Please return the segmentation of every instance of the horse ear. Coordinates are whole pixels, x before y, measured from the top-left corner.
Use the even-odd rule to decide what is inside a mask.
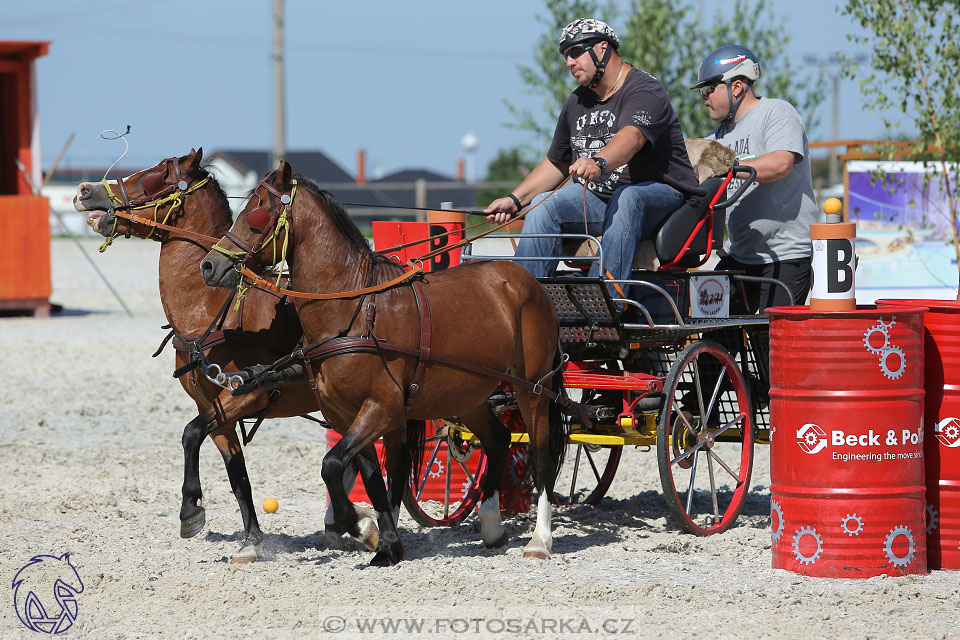
[[[285,160],[281,160],[276,177],[274,181],[274,186],[282,191],[292,182],[292,169],[290,164]]]
[[[181,163],[190,170],[194,167],[198,167],[202,158],[202,147],[197,150],[192,148],[188,154],[181,159]]]

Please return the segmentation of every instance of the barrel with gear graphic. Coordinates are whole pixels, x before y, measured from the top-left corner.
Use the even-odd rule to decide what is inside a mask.
[[[924,362],[925,407],[924,414],[924,452],[927,494],[926,520],[928,568],[960,570],[960,306],[955,301],[935,300],[878,300],[878,305],[915,306],[926,308],[924,316],[925,339]]]
[[[861,307],[852,311],[813,311],[807,307],[780,307],[766,310],[770,317],[770,423],[778,429],[771,443],[771,531],[773,567],[813,576],[859,578],[927,572],[925,512],[923,402],[923,309],[904,307]]]

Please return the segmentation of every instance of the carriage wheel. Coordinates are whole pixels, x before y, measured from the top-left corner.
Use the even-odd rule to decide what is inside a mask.
[[[669,510],[684,530],[697,535],[708,535],[724,531],[734,523],[742,508],[748,491],[752,469],[755,432],[753,410],[747,386],[739,367],[729,352],[716,342],[700,341],[686,347],[671,368],[664,384],[664,404],[659,418],[657,434],[657,453],[662,487]]]
[[[487,468],[487,460],[482,448],[458,438],[444,421],[427,421],[424,453],[419,474],[411,473],[408,489],[403,495],[403,503],[411,517],[419,524],[426,527],[455,525],[460,523],[472,513],[478,502],[481,491],[481,484]]]
[[[616,445],[612,446],[569,444],[565,453],[564,461],[559,471],[551,498],[555,504],[562,506],[581,504],[596,505],[604,497],[612,482],[619,464],[622,452],[622,446]]]

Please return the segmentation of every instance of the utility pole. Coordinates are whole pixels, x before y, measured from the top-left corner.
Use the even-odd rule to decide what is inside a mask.
[[[280,161],[286,158],[285,135],[285,81],[284,58],[284,0],[274,0],[273,7],[273,34],[274,100],[274,133],[273,156],[273,167],[279,166]]]
[[[820,68],[821,74],[828,73],[831,81],[832,95],[830,141],[837,141],[839,136],[838,128],[839,118],[840,90],[840,75],[837,69],[842,63],[842,59],[836,55],[825,57],[819,57],[815,55],[806,55],[803,60],[809,64],[815,64]],[[831,186],[838,184],[840,180],[837,152],[836,148],[831,146],[828,150],[829,168],[829,182]],[[867,58],[864,54],[856,54],[850,58],[856,62],[861,62]],[[830,71],[826,71],[828,67],[833,67]]]

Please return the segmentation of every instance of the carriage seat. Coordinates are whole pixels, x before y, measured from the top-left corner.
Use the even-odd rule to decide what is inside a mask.
[[[653,239],[640,239],[634,258],[633,269],[658,270],[661,264],[670,263],[676,258],[719,189],[735,157],[734,151],[715,141],[702,139],[689,139],[685,141],[688,154],[703,193],[690,196],[682,206],[668,216]],[[677,267],[687,267],[699,265],[705,256],[722,246],[725,227],[725,216],[723,210],[715,210],[713,218],[713,246],[707,247],[708,229],[705,225],[698,233],[684,255],[677,262]],[[591,240],[564,243],[564,255],[575,255],[581,257],[595,255],[597,246]],[[585,226],[581,223],[562,223],[561,233],[583,233]],[[602,231],[602,223],[590,223],[586,232],[599,238]]]

